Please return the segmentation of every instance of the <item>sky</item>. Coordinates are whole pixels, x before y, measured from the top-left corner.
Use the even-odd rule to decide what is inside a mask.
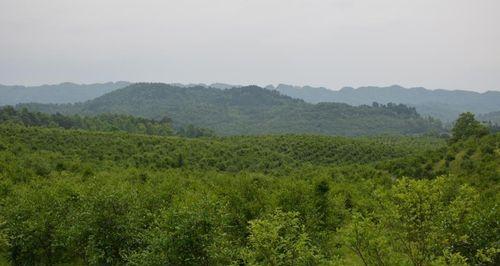
[[[346,86],[381,86],[397,84],[408,87],[422,86],[431,89],[500,90],[500,1],[494,0],[177,0],[0,0],[0,84],[38,85],[64,82],[89,83],[125,80],[130,81],[197,83],[219,82],[249,85],[285,84],[320,86],[336,89]]]

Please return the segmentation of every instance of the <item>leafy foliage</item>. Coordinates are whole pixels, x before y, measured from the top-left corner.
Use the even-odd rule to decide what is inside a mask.
[[[488,129],[478,121],[474,119],[474,114],[468,112],[460,115],[455,124],[452,130],[453,135],[451,141],[455,142],[460,140],[464,140],[471,137],[481,137],[488,134]]]
[[[0,124],[0,257],[14,265],[307,265],[498,265],[500,258],[499,194],[500,134],[492,134],[461,139],[453,143],[431,136],[409,137],[386,136],[355,138],[301,135],[207,137],[193,139],[174,136],[152,136],[122,132],[104,132],[19,125],[15,123]]]
[[[304,228],[299,219],[299,213],[293,212],[285,213],[278,209],[267,218],[250,221],[249,247],[244,252],[245,259],[248,265],[317,265],[321,260],[315,247],[311,245],[310,240]]]
[[[493,248],[497,245],[492,242],[485,242],[474,239],[483,232],[472,230],[473,226],[483,219],[493,219],[480,216],[479,193],[467,185],[458,185],[450,178],[440,177],[434,180],[415,180],[405,179],[399,180],[389,191],[378,191],[377,196],[379,203],[377,211],[363,215],[355,215],[352,223],[345,228],[343,232],[346,243],[363,261],[364,265],[391,265],[396,264],[429,265],[435,262],[445,262],[449,265],[456,265],[467,261],[479,263],[476,259],[483,250]]]
[[[0,126],[1,139],[3,143],[14,143],[15,147],[9,146],[9,150],[18,149],[34,158],[51,157],[51,159],[34,168],[40,174],[47,174],[55,168],[68,169],[77,162],[91,165],[94,170],[111,165],[123,167],[146,167],[156,169],[178,168],[216,170],[234,172],[242,170],[264,172],[291,172],[296,166],[365,163],[369,163],[409,155],[408,145],[417,149],[442,146],[444,141],[438,139],[409,137],[388,137],[351,139],[342,137],[294,135],[276,136],[253,136],[200,139],[190,139],[175,137],[144,136],[121,133],[111,133],[76,131],[70,130],[29,128],[17,126]],[[19,163],[19,167],[27,166],[40,160],[27,160]],[[432,145],[426,145],[430,140]]]

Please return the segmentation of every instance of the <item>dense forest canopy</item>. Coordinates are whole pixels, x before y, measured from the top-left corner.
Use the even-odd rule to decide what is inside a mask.
[[[500,134],[489,133],[471,114],[464,114],[455,124],[452,138],[445,139],[428,136],[386,136],[355,138],[303,135],[209,137],[192,139],[176,136],[152,136],[122,132],[100,132],[84,128],[75,129],[13,122],[5,118],[0,126],[0,263],[19,265],[363,265],[498,265],[500,258],[499,196],[500,162]],[[52,116],[38,114],[51,120]]]
[[[355,136],[362,135],[395,134],[420,134],[432,132],[439,133],[442,129],[440,122],[434,119],[421,117],[413,108],[398,104],[370,104],[356,107],[340,103],[328,103],[312,104],[282,95],[277,92],[255,86],[241,87],[223,90],[199,86],[189,87],[181,87],[158,83],[139,83],[120,89],[84,103],[65,105],[26,104],[21,106],[32,110],[50,113],[93,115],[104,113],[115,113],[132,115],[152,119],[160,119],[165,116],[172,117],[174,126],[185,127],[189,124],[203,128],[208,128],[220,135],[251,135],[296,133]]]

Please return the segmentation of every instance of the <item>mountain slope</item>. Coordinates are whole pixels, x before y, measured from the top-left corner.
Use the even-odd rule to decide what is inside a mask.
[[[410,134],[416,134],[440,130],[439,122],[421,118],[413,108],[409,108],[403,105],[352,106],[339,103],[328,103],[312,104],[255,86],[242,87],[223,90],[213,88],[197,87],[179,87],[171,85],[156,83],[139,83],[112,92],[85,103],[69,105],[25,105],[30,109],[44,112],[92,115],[103,113],[111,113],[128,114],[147,118],[158,119],[167,116],[171,118],[176,126],[185,126],[189,124],[211,129],[222,135],[300,133],[335,135]]]
[[[420,114],[433,116],[444,121],[451,121],[457,118],[460,113],[470,111],[478,114],[490,112],[498,110],[500,105],[500,92],[494,91],[490,91],[483,93],[456,90],[452,91],[444,90],[428,90],[424,88],[404,88],[399,86],[381,87],[361,87],[356,89],[348,87],[335,91],[324,88],[317,88],[308,86],[300,87],[281,84],[276,87],[269,86],[268,88],[276,90],[285,95],[304,100],[311,103],[326,102],[342,102],[353,105],[369,104],[376,102],[385,104],[390,102],[397,103],[401,103],[415,107]]]
[[[14,86],[0,85],[0,106],[5,105],[13,105],[21,103],[37,102],[38,103],[74,103],[89,100],[98,97],[114,90],[128,86],[131,83],[125,82],[107,82],[109,83],[86,84],[63,83],[56,85],[46,85],[29,87],[21,86]]]

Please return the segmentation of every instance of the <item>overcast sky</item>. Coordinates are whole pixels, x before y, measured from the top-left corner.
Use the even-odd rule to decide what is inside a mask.
[[[432,89],[500,90],[500,0],[177,0],[0,0],[0,83],[32,85],[67,81],[86,83],[123,80],[195,83],[223,82],[227,83],[264,85],[282,83],[301,85],[325,86],[336,90],[344,86],[387,85],[422,86]]]

